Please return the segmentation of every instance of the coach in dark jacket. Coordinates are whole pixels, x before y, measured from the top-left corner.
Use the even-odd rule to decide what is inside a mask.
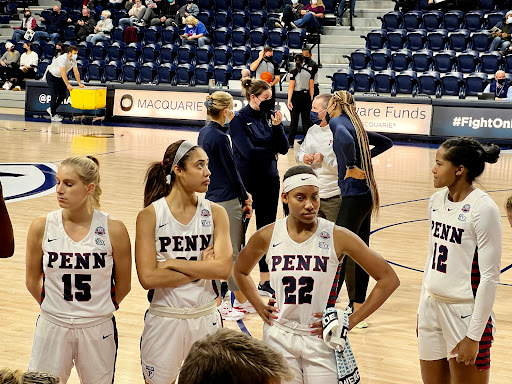
[[[96,20],[92,17],[91,17],[89,8],[85,7],[82,10],[82,17],[77,21],[77,25],[75,31],[78,41],[85,41],[87,36],[93,33],[94,29],[96,25]]]
[[[59,41],[63,37],[65,28],[69,25],[72,21],[68,16],[61,12],[59,5],[55,5],[51,14],[46,18],[40,17],[40,21],[44,22],[46,26],[46,31],[36,31],[34,35],[34,42],[39,42],[41,38],[49,38],[55,43]]]

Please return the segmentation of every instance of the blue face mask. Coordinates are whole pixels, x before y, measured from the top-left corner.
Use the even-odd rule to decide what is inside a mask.
[[[102,15],[100,18],[102,20],[106,19],[104,18],[106,17]]]
[[[314,111],[310,111],[310,119],[313,124],[315,124],[319,125],[322,121],[324,119],[320,119],[319,116],[319,112]]]

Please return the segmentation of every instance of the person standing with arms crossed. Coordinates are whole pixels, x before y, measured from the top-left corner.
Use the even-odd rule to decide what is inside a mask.
[[[357,114],[353,97],[348,91],[337,91],[328,103],[327,117],[333,136],[333,149],[336,155],[338,166],[338,183],[342,197],[342,200],[336,224],[350,230],[356,234],[368,245],[370,233],[371,215],[379,210],[379,195],[372,165],[372,159],[392,147],[393,143],[388,137],[372,132],[366,132]],[[341,288],[343,280],[345,277],[350,301],[349,306],[355,313],[365,301],[369,278],[368,273],[350,258],[346,257],[343,262],[338,293]],[[369,325],[363,321],[355,327],[365,328]],[[375,146],[370,150],[369,145]]]
[[[273,49],[269,46],[265,46],[263,50],[259,54],[258,58],[250,64],[250,70],[255,73],[255,78],[260,79],[262,74],[265,72],[268,72],[273,75],[273,79],[270,83],[272,93],[271,102],[271,109],[275,111],[276,90],[275,85],[279,83],[280,79],[280,75],[278,63],[273,59]]]
[[[60,122],[64,118],[57,114],[57,108],[63,103],[67,96],[66,90],[71,91],[73,88],[68,79],[67,74],[72,69],[79,88],[85,88],[84,84],[82,84],[77,66],[78,48],[72,44],[68,49],[68,52],[61,55],[57,58],[49,65],[45,75],[47,83],[50,89],[50,94],[51,98],[50,103],[50,107],[46,109],[50,116],[52,122]]]
[[[229,124],[229,128],[233,144],[234,159],[245,186],[253,199],[253,206],[256,216],[256,227],[261,228],[275,221],[277,213],[280,186],[279,173],[277,167],[278,155],[288,153],[288,143],[282,122],[282,112],[272,110],[272,92],[269,84],[262,80],[246,78],[241,81],[245,97],[248,102],[247,106],[236,112],[234,117]],[[260,283],[258,288],[261,295],[272,296],[274,292],[270,284],[270,276],[267,262],[263,256],[259,262],[260,274]]]

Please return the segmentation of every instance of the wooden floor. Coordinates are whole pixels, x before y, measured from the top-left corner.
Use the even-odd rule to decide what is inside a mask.
[[[373,160],[383,206],[378,218],[371,226],[376,231],[371,237],[371,246],[388,260],[399,265],[394,267],[401,280],[401,286],[383,307],[368,319],[369,327],[364,330],[353,329],[349,336],[365,384],[420,383],[415,331],[416,313],[422,276],[416,269],[422,270],[427,256],[428,233],[427,216],[427,199],[433,192],[431,169],[434,163],[435,150],[417,146],[396,145],[390,150]],[[186,138],[195,142],[197,132],[158,129],[51,124],[4,120],[0,127],[0,163],[25,162],[52,162],[57,164],[68,156],[79,154],[94,154],[101,161],[102,209],[120,219],[127,225],[133,244],[135,236],[135,218],[142,206],[144,173],[149,163],[160,159],[166,147],[175,140]],[[33,219],[58,208],[54,193],[42,197],[10,203],[8,207],[15,230],[16,250],[14,257],[0,261],[0,367],[26,369],[29,360],[35,321],[38,314],[38,306],[25,288],[25,244],[28,227]],[[143,315],[148,306],[145,293],[138,282],[134,266],[132,290],[116,314],[120,339],[116,373],[116,383],[142,383],[139,361],[139,340],[143,326]],[[512,383],[511,355],[507,352],[512,341],[512,270],[503,273],[494,308],[497,319],[497,335],[492,351],[491,382],[495,384]],[[504,236],[503,268],[512,263],[512,230],[508,225],[503,207],[505,199],[510,193],[510,172],[512,165],[512,154],[504,152],[496,165],[489,166],[481,178],[479,187],[489,192],[500,208],[503,216]],[[257,315],[247,315],[243,322],[254,337],[261,338],[262,323]],[[294,153],[291,149],[288,154],[279,158],[279,168],[281,175],[290,166],[295,164]],[[225,327],[239,329],[237,324],[226,322]],[[75,372],[68,383],[79,383]],[[254,233],[254,224],[250,223],[249,233]],[[346,306],[346,296],[340,306]]]

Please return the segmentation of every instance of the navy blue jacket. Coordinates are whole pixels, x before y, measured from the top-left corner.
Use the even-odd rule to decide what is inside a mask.
[[[265,115],[263,112],[254,110],[249,104],[236,113],[229,125],[230,132],[233,144],[233,149],[235,162],[240,172],[242,179],[247,186],[249,182],[261,182],[270,179],[279,178],[279,174],[277,168],[277,156],[279,153],[285,155],[288,151],[288,140],[282,124],[276,126],[272,125],[270,115]]]
[[[223,202],[238,198],[243,202],[248,199],[247,193],[234,160],[233,153],[229,139],[226,133],[227,129],[216,122],[212,121],[200,130],[198,138],[198,143],[205,151],[209,158],[209,168],[211,172],[209,189],[206,193],[206,198],[214,202]]]
[[[62,12],[57,15],[53,15],[53,12],[49,17],[48,15],[48,19],[45,19],[46,31],[48,33],[59,33],[63,36],[65,28],[68,26],[68,16]]]
[[[345,179],[346,167],[355,165],[361,169],[361,156],[355,128],[350,119],[347,115],[343,114],[330,120],[329,125],[333,135],[333,149],[337,158],[338,168],[338,183],[342,197],[351,196],[363,195],[370,192],[370,191],[365,179],[360,180],[352,178]],[[375,146],[371,150],[371,158],[375,157],[392,147],[393,143],[389,138],[374,132],[367,131],[369,144]]]

